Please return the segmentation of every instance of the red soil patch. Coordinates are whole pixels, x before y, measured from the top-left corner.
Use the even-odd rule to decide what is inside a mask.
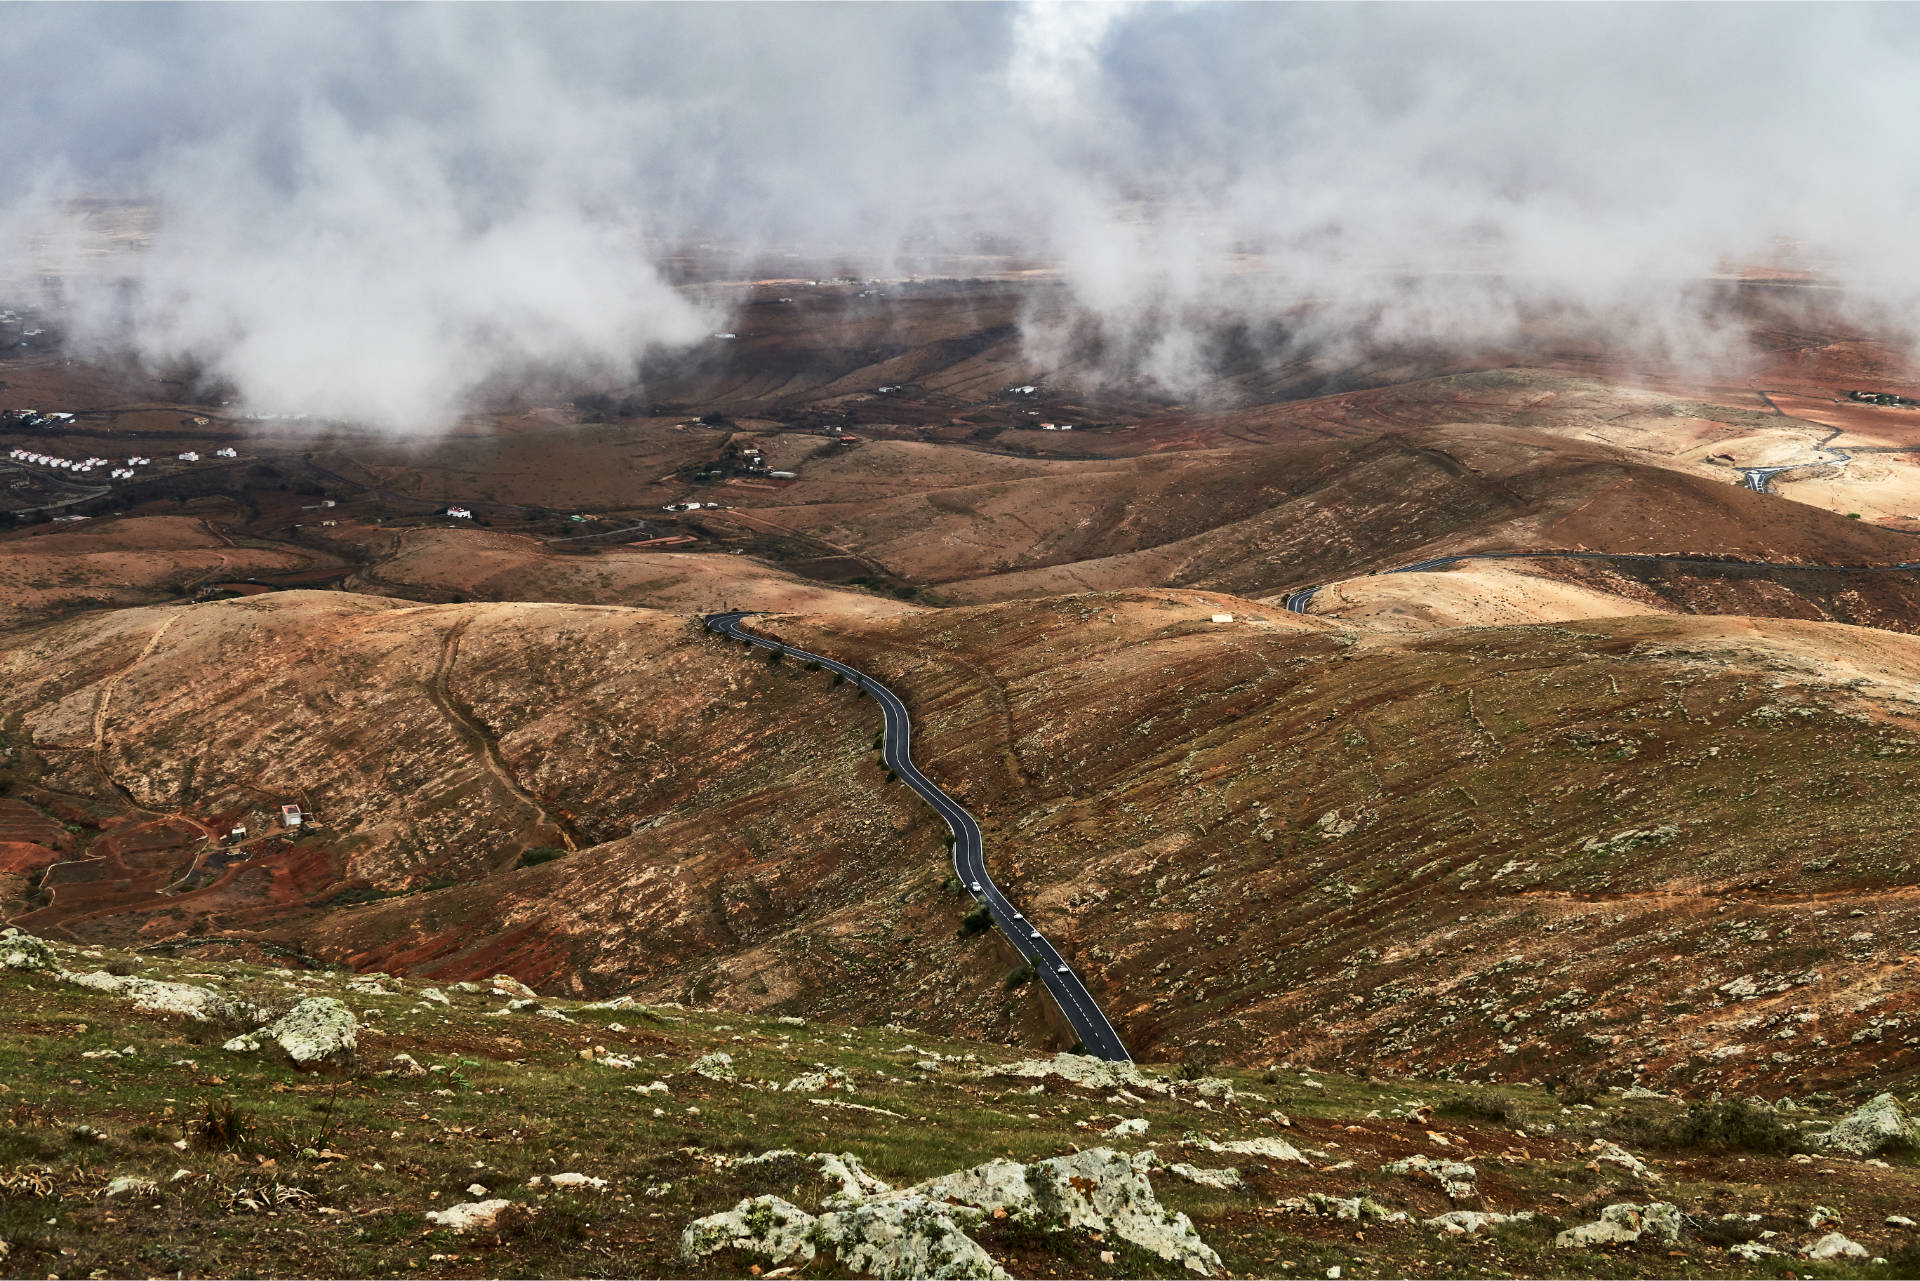
[[[0,873],[30,874],[59,860],[61,856],[58,852],[32,842],[0,842]]]

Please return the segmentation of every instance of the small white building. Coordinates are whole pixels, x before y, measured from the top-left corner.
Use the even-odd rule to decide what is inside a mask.
[[[281,806],[281,821],[284,826],[291,828],[301,826],[303,822],[303,815],[299,806],[290,804]]]
[[[215,450],[215,456],[227,458],[237,458],[237,450],[229,447]]]
[[[449,506],[445,513],[448,517],[460,519],[472,519],[472,512],[468,509],[456,506]]]
[[[1216,613],[1211,616],[1211,622],[1218,624],[1228,624],[1234,622],[1234,616],[1229,613]]]
[[[200,461],[201,456],[196,451],[187,451],[177,455],[178,460],[191,463]]]

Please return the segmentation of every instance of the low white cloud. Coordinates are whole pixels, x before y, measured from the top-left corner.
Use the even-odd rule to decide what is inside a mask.
[[[932,249],[1013,246],[1057,264],[1065,287],[1025,316],[1030,351],[1041,362],[1098,353],[1085,374],[1203,394],[1216,374],[1221,330],[1240,325],[1276,363],[1307,345],[1396,343],[1498,349],[1543,323],[1604,328],[1612,340],[1662,359],[1726,359],[1740,336],[1697,283],[1725,265],[1789,252],[1845,284],[1847,304],[1893,331],[1920,331],[1920,252],[1909,232],[1920,200],[1920,157],[1906,139],[1920,104],[1920,19],[1894,6],[1037,6],[13,6],[0,30],[0,164],[16,184],[0,201],[0,280],[51,270],[75,341],[156,363],[188,362],[233,385],[248,408],[431,432],[492,390],[538,376],[621,382],[643,374],[646,353],[696,342],[727,321],[669,280],[668,253],[706,242],[740,257],[787,249],[911,271]],[[158,210],[145,251],[99,255],[48,216],[75,195],[128,195]]]

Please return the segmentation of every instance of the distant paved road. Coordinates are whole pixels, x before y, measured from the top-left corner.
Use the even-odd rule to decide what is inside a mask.
[[[911,758],[911,725],[907,707],[887,686],[841,662],[744,631],[740,625],[745,611],[709,615],[704,622],[714,632],[815,663],[850,680],[877,700],[885,716],[883,762],[941,815],[955,837],[953,867],[964,888],[988,908],[996,925],[1030,963],[1055,999],[1089,1055],[1112,1061],[1131,1061],[1124,1044],[1084,984],[1050,941],[1009,901],[990,876],[984,860],[982,835],[974,818],[919,770]]]
[[[1508,551],[1471,553],[1431,558],[1380,572],[1384,574],[1426,572],[1442,569],[1468,561],[1558,559],[1688,566],[1769,568],[1817,572],[1876,573],[1913,572],[1920,569],[1920,562],[1903,562],[1891,565],[1828,565],[1741,559],[1737,558],[1646,553],[1615,553],[1568,551]],[[1283,607],[1292,612],[1306,614],[1315,595],[1325,584],[1293,590],[1282,598]]]

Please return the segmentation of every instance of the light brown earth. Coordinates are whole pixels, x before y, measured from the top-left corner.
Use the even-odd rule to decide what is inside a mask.
[[[1530,572],[1523,564],[1468,564],[1438,571],[1374,575],[1345,580],[1315,593],[1309,612],[1318,615],[1334,615],[1346,623],[1425,630],[1465,627],[1506,626],[1668,612],[1607,592]]]
[[[392,531],[379,564],[348,581],[351,588],[376,594],[398,587],[465,599],[634,605],[683,613],[707,613],[730,609],[783,612],[846,611],[857,614],[883,615],[912,610],[914,605],[887,597],[830,588],[799,577],[755,557],[712,551],[645,550],[616,543],[588,552],[563,551],[528,536],[487,531],[427,528]],[[364,528],[341,531],[345,540],[364,542],[373,531]]]
[[[329,557],[302,549],[242,543],[197,518],[155,516],[125,520],[44,526],[0,538],[0,627],[81,610],[142,604],[191,593],[198,586],[229,578],[310,571],[332,563]]]

